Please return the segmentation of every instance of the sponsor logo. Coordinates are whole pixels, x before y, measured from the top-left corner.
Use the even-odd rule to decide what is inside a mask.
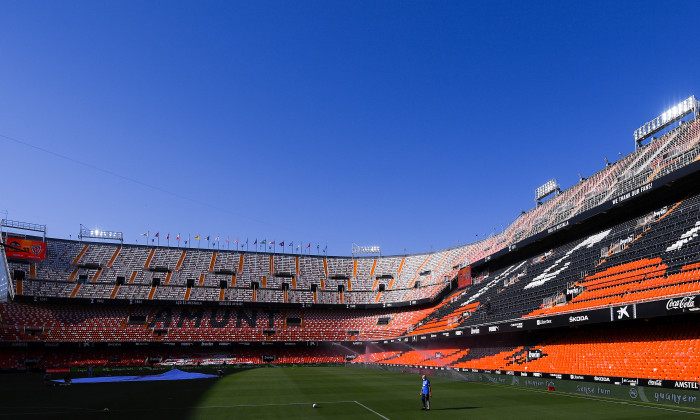
[[[583,292],[583,287],[573,287],[571,288],[567,288],[566,290],[566,294],[569,295],[575,295],[580,293]]]
[[[556,379],[562,379],[562,375],[560,374],[552,373],[551,372],[550,377],[552,377]]]
[[[589,319],[587,315],[583,315],[579,316],[571,316],[569,317],[569,321],[570,323],[577,322],[588,321],[588,319]]]
[[[569,376],[571,380],[583,380],[584,378],[583,376],[579,375],[570,374]]]
[[[536,359],[542,357],[542,351],[540,350],[530,350],[532,351],[528,351],[528,358],[531,359]]]
[[[520,329],[523,328],[523,323],[521,322],[517,322],[519,323],[511,323],[510,326],[516,328]]]
[[[619,307],[617,310],[617,319],[620,320],[625,318],[629,318],[630,316],[628,312],[628,306],[623,306],[625,307]]]
[[[654,386],[661,387],[662,385],[662,380],[658,379],[654,380],[651,380],[651,379],[647,381],[647,385],[650,386]]]
[[[595,376],[594,377],[594,381],[601,382],[611,382],[611,380],[609,377]]]
[[[657,402],[663,402],[665,401],[672,402],[678,405],[681,405],[681,403],[694,403],[697,401],[697,397],[693,396],[684,395],[678,394],[671,392],[654,392],[654,400]]]
[[[674,387],[676,388],[689,389],[698,389],[698,383],[693,381],[675,381]]]
[[[471,328],[470,330],[471,334],[478,334],[480,333],[480,329],[478,328]]]
[[[544,387],[545,385],[545,381],[533,380],[525,380],[525,384],[526,386],[537,387]]]
[[[495,332],[499,330],[499,326],[491,326],[488,328],[489,332]]]
[[[552,320],[550,319],[538,319],[537,322],[538,327],[540,325],[552,324]]]
[[[674,310],[692,308],[696,307],[694,302],[695,296],[686,296],[681,298],[677,299],[672,298],[667,301],[666,308],[668,310]]]
[[[629,394],[632,399],[636,399],[638,395],[637,389],[635,388],[630,388]]]
[[[577,385],[576,390],[577,392],[582,393],[586,395],[591,395],[595,394],[596,390],[596,388],[582,385]]]

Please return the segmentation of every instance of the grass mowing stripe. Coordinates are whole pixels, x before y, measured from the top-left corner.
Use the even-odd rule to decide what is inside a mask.
[[[359,405],[369,411],[386,420],[390,420],[390,419],[369,408],[361,403],[357,401],[355,401],[353,402]]]
[[[657,406],[650,402],[649,405],[622,401],[600,397],[582,396],[569,393],[553,391],[544,391],[509,385],[501,385],[489,383],[482,383],[481,385],[503,388],[514,388],[531,392],[543,394],[554,394],[573,398],[596,401],[633,406],[644,408],[648,408],[694,415],[700,415],[700,412],[692,410],[686,410],[662,407]]]

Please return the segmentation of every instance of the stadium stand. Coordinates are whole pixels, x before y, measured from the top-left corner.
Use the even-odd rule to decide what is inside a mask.
[[[369,363],[403,365],[426,367],[447,367],[455,369],[472,369],[523,372],[555,372],[559,374],[593,375],[611,377],[646,378],[665,380],[700,381],[700,373],[697,348],[700,344],[697,324],[692,318],[676,319],[670,325],[666,322],[654,322],[622,328],[593,328],[556,330],[545,338],[527,345],[502,345],[476,344],[470,347],[459,346],[459,342],[452,340],[419,349],[410,349],[403,345],[396,351],[397,344],[376,344],[369,347],[370,352],[358,356],[352,363]],[[502,339],[499,341],[523,342],[522,338],[515,339]],[[534,349],[538,357],[530,357]]]
[[[63,367],[229,363],[233,364],[354,363],[441,368],[588,375],[688,381],[699,381],[697,303],[700,287],[700,196],[695,186],[700,177],[700,121],[687,121],[520,215],[503,231],[467,245],[427,253],[395,256],[349,257],[150,246],[46,238],[46,260],[38,261],[11,258],[8,262],[15,300],[0,304],[0,369]],[[457,272],[467,266],[471,271],[470,283],[458,287]],[[646,192],[651,199],[634,199]]]

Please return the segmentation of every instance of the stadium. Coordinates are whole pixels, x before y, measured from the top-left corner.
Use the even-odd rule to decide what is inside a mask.
[[[109,377],[121,372],[162,372],[174,367],[189,371],[219,372],[225,379],[257,374],[263,395],[279,378],[270,367],[286,366],[284,375],[316,375],[325,370],[342,382],[365,381],[401,388],[408,377],[426,373],[444,388],[470,386],[470,395],[478,395],[487,383],[515,398],[517,392],[542,391],[523,398],[536,401],[560,394],[583,396],[594,402],[587,410],[613,410],[598,399],[626,402],[622,409],[651,410],[639,415],[666,416],[698,414],[698,384],[700,372],[698,322],[700,283],[700,191],[700,123],[697,100],[693,95],[635,131],[636,150],[563,191],[555,179],[535,191],[536,206],[517,217],[505,230],[476,242],[427,253],[384,256],[378,247],[355,246],[351,257],[278,252],[125,244],[121,233],[82,228],[78,239],[47,238],[45,225],[3,219],[0,303],[1,369],[8,372],[47,372],[55,378]],[[261,402],[227,406],[252,417],[311,416],[310,402],[318,401],[326,416],[406,417],[397,407],[351,395],[328,398],[309,392],[278,401],[260,396]],[[141,384],[136,393],[153,399],[129,398],[130,403],[111,402],[113,415],[162,415],[164,411],[128,411],[135,406],[161,407],[158,393],[178,395],[178,384],[157,391]],[[479,403],[448,406],[479,418],[515,415],[507,411],[478,413]],[[70,414],[90,416],[101,408],[83,400],[85,410]],[[198,416],[228,415],[221,403],[217,412],[195,411]],[[38,408],[28,414],[67,413],[61,409]],[[73,384],[77,395],[94,392]],[[645,404],[668,407],[655,412]]]
[[[697,73],[700,57],[692,46],[700,10],[698,2],[404,1],[67,1],[0,1],[0,149],[3,171],[0,206],[0,419],[455,419],[678,419],[700,417],[700,107]]]

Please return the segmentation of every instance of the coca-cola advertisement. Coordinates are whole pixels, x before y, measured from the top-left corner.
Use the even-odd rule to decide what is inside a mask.
[[[669,311],[687,310],[696,308],[696,296],[685,296],[681,297],[672,298],[668,299],[666,303],[666,310]]]
[[[637,319],[687,313],[691,313],[696,311],[700,311],[700,295],[695,294],[662,299],[648,302],[643,302],[635,304],[632,312]],[[618,311],[622,308],[616,307],[613,315],[617,321]],[[630,312],[630,308],[628,308],[628,313]]]

